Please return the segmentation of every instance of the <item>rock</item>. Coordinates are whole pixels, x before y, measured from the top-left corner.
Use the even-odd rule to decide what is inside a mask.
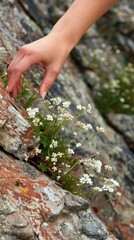
[[[134,116],[132,115],[119,114],[115,114],[111,113],[113,114],[109,114],[108,118],[111,125],[124,136],[125,139],[131,149],[134,150]]]
[[[134,155],[123,137],[113,128],[108,125],[97,110],[92,98],[92,92],[84,81],[85,73],[91,71],[89,59],[83,59],[83,56],[90,57],[90,53],[96,48],[100,48],[101,44],[113,43],[113,39],[116,39],[115,44],[122,46],[122,51],[120,65],[125,61],[124,57],[124,53],[128,47],[127,45],[121,45],[115,32],[119,33],[125,42],[131,41],[129,29],[117,30],[122,20],[119,15],[115,18],[117,11],[112,10],[102,18],[107,26],[106,30],[104,35],[98,31],[98,25],[89,31],[83,39],[79,48],[77,45],[77,54],[75,64],[70,55],[64,66],[61,73],[47,97],[60,96],[64,99],[72,102],[72,113],[74,110],[74,105],[87,105],[89,102],[92,106],[92,114],[82,118],[84,121],[93,125],[93,131],[84,134],[78,133],[77,140],[83,142],[91,137],[97,125],[105,128],[105,134],[100,134],[88,145],[82,147],[79,153],[85,157],[94,154],[104,163],[112,165],[114,172],[114,178],[120,182],[122,195],[118,202],[107,212],[107,206],[103,206],[100,210],[104,217],[100,213],[100,218],[109,225],[112,232],[119,238],[126,239],[126,236],[133,236],[133,225],[132,227],[133,215],[130,219],[122,213],[127,212],[128,217],[133,210],[134,188],[133,180],[134,174],[133,168],[134,162]],[[40,173],[28,163],[20,161],[16,161],[15,158],[11,158],[1,151],[1,157],[2,165],[0,171],[6,169],[1,178],[0,188],[2,188],[1,229],[6,232],[1,232],[1,239],[8,240],[20,238],[18,227],[12,225],[11,217],[7,223],[7,215],[12,214],[18,218],[19,213],[23,223],[28,221],[28,229],[30,227],[29,238],[36,240],[41,239],[40,230],[46,239],[71,239],[84,240],[101,238],[112,239],[113,237],[105,235],[107,232],[102,223],[98,224],[95,218],[89,214],[90,210],[87,201],[75,197],[65,192],[48,179],[45,175]],[[72,1],[66,1],[60,0],[55,1],[51,0],[32,1],[20,0],[9,1],[1,0],[0,16],[1,20],[0,27],[0,45],[1,61],[5,62],[5,56],[9,58],[14,56],[19,47],[43,36],[50,31],[52,24],[55,20],[50,18],[48,8],[57,2],[57,7],[64,11]],[[37,79],[34,73],[41,72],[36,66],[27,73],[27,78],[35,84],[36,89],[40,84],[43,75],[42,73],[41,79]],[[87,78],[92,78],[88,85],[95,87],[93,83],[96,73],[94,75],[86,74]],[[96,232],[96,238],[94,234],[98,226],[102,229],[101,233]],[[123,13],[122,3],[116,8]],[[84,220],[83,213],[85,217],[85,221],[84,225],[80,225],[82,218]],[[27,234],[27,225],[23,229],[23,233]],[[113,53],[111,49],[109,56],[110,61]],[[109,79],[109,68],[107,68],[107,76]],[[10,178],[2,179],[9,174]],[[89,220],[93,221],[92,229]],[[129,47],[127,54],[130,54],[131,50]],[[99,81],[99,77],[97,74],[97,85]],[[127,16],[129,17],[130,11],[127,11]],[[90,226],[91,232],[87,231]],[[132,205],[130,209],[128,202]],[[113,32],[108,31],[113,28]],[[88,196],[88,202],[90,200],[90,196]],[[7,162],[7,168],[4,166]],[[127,231],[124,233],[123,228]],[[110,21],[108,15],[111,16]],[[124,26],[128,27],[128,23]],[[112,21],[115,21],[115,26]],[[106,25],[102,24],[103,28]],[[16,169],[19,169],[19,174]]]
[[[87,46],[83,44],[78,44],[80,45],[76,46],[72,52],[72,56],[76,61],[79,66],[85,69],[86,69],[90,68],[90,64],[89,53]]]
[[[80,197],[72,195],[59,187],[44,174],[40,172],[26,162],[19,161],[11,157],[0,151],[0,239],[4,240],[19,239],[29,240],[36,239],[48,239],[59,240],[63,239],[70,240],[92,240],[103,239],[107,240],[109,236],[107,229],[96,216],[91,212],[88,201],[85,200]],[[24,173],[23,169],[28,165],[29,167],[29,171]],[[34,172],[34,178],[30,174]],[[115,238],[111,236],[111,240]]]
[[[33,157],[35,154],[35,149],[37,145],[35,137],[33,130],[28,121],[28,117],[24,109],[20,109],[20,107],[15,104],[14,100],[10,98],[1,81],[0,83],[0,144],[7,152],[11,153],[20,159],[25,159],[26,161],[29,157]]]
[[[133,55],[134,50],[133,41],[134,33],[133,35],[134,30],[134,26],[133,22],[134,22],[133,14],[133,10],[134,6],[132,2],[128,1],[124,1],[124,4],[119,2],[119,3],[116,7],[112,9],[102,18],[101,19],[97,24],[99,28],[98,28],[102,35],[104,34],[109,40],[108,41],[112,44],[113,42],[116,46],[116,44],[121,47],[126,54],[126,56],[129,56]],[[111,23],[109,27],[109,22]],[[116,35],[115,33],[116,31]],[[107,34],[108,32],[108,36]]]
[[[85,214],[87,215],[83,214],[82,215],[82,219],[81,223],[82,225],[82,229],[83,233],[86,233],[90,238],[105,239],[107,235],[106,231],[103,229],[102,224],[102,223],[97,221],[99,220],[94,216],[92,215],[90,211]]]

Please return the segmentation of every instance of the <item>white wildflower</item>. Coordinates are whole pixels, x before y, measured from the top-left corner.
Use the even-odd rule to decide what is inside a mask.
[[[104,178],[103,181],[104,179],[104,184],[102,188],[103,192],[104,191],[114,192],[114,187],[119,187],[119,183],[115,180],[111,178]]]
[[[81,147],[81,143],[77,143],[76,145],[77,149],[79,147]]]
[[[59,152],[58,151],[57,156],[61,157],[65,154],[63,153]]]
[[[97,132],[103,132],[101,133],[105,132],[104,128],[100,127],[97,126],[96,128]]]
[[[102,187],[102,191],[114,192],[114,188],[110,186],[105,185]]]
[[[112,171],[112,167],[109,165],[105,165],[104,168],[106,171]]]
[[[102,188],[98,187],[94,187],[93,190],[97,192],[102,192]]]
[[[68,154],[73,155],[74,153],[73,149],[68,148]]]
[[[77,136],[77,133],[75,132],[73,132],[74,136]]]
[[[35,154],[37,155],[41,153],[41,149],[37,148],[35,148]]]
[[[87,131],[88,131],[88,130],[93,128],[91,124],[84,124],[83,127],[84,130]]]
[[[57,153],[53,152],[52,155],[53,157],[57,157]]]
[[[62,176],[57,176],[57,180],[59,180],[61,177]]]
[[[52,115],[47,115],[46,118],[47,120],[52,121],[53,121],[53,119]]]
[[[91,113],[91,110],[92,108],[90,104],[88,104],[87,111],[86,109],[87,113]]]
[[[81,105],[77,105],[76,107],[78,110],[82,110],[82,106]]]
[[[65,113],[61,113],[57,119],[58,121],[69,120],[71,121],[74,117],[68,112],[63,112]]]
[[[54,172],[57,171],[57,167],[53,166],[52,169]]]
[[[116,192],[115,196],[116,194],[116,197],[120,197],[122,194],[120,192]]]
[[[65,101],[67,102],[63,102],[63,106],[64,108],[68,108],[71,104],[71,102],[69,101]]]
[[[82,128],[83,130],[88,131],[88,130],[93,128],[91,124],[86,124],[80,121],[77,121],[76,125]]]
[[[97,173],[100,173],[101,172],[102,162],[99,160],[95,160],[94,163],[94,167]]]
[[[57,162],[57,158],[56,157],[53,157],[51,158],[51,162],[54,162],[52,163]]]
[[[68,164],[65,165],[67,166],[65,167],[70,168],[70,165]]]
[[[41,123],[39,117],[38,119],[37,117],[32,120],[32,121],[35,126],[38,126],[43,124]]]
[[[59,105],[62,101],[63,100],[59,97],[55,97],[55,98],[50,99],[55,105]]]
[[[120,186],[118,182],[115,180],[111,178],[110,180],[112,185],[113,183],[113,186],[118,187]]]
[[[40,109],[36,108],[31,109],[33,108],[27,108],[26,110],[30,118],[34,118],[37,112],[39,112],[39,110]]]
[[[50,148],[56,148],[58,146],[58,142],[54,140],[53,139],[51,145],[50,143]]]
[[[79,179],[81,180],[79,180],[81,184],[87,184],[92,185],[93,184],[92,180],[88,174],[83,174],[83,176]]]
[[[121,103],[125,102],[125,99],[124,98],[120,98],[120,102],[123,102]]]
[[[98,173],[102,172],[101,171],[102,166],[102,162],[100,160],[96,160],[93,158],[86,158],[88,159],[84,159],[82,160],[85,166],[86,166],[93,169]]]

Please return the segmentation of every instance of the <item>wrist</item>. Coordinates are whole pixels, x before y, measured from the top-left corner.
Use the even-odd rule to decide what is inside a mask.
[[[51,33],[52,35],[59,40],[59,44],[63,44],[69,53],[71,52],[71,51],[77,43],[77,42],[71,35],[67,29],[67,28],[65,29],[66,24],[65,26],[65,24],[61,25],[59,24],[57,24],[52,28]]]

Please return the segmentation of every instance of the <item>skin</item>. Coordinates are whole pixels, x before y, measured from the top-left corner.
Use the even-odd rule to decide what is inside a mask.
[[[34,64],[38,64],[45,69],[44,77],[41,84],[39,89],[39,93],[40,97],[44,98],[54,82],[60,72],[63,65],[66,59],[70,52],[78,42],[90,26],[118,1],[116,0],[75,0],[71,6],[67,11],[54,26],[51,31],[48,35],[40,39],[29,44],[27,44],[21,47],[16,55],[11,62],[8,68],[8,83],[7,90],[14,99],[21,92],[22,84],[20,79],[22,74],[29,68]]]

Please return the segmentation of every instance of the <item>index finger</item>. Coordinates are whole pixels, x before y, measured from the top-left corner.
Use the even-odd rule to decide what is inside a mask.
[[[12,92],[13,88],[15,87],[17,82],[19,81],[22,74],[24,72],[31,66],[34,64],[35,64],[35,59],[31,56],[29,56],[25,55],[18,64],[14,65],[10,71],[10,73],[8,81],[8,92]]]

